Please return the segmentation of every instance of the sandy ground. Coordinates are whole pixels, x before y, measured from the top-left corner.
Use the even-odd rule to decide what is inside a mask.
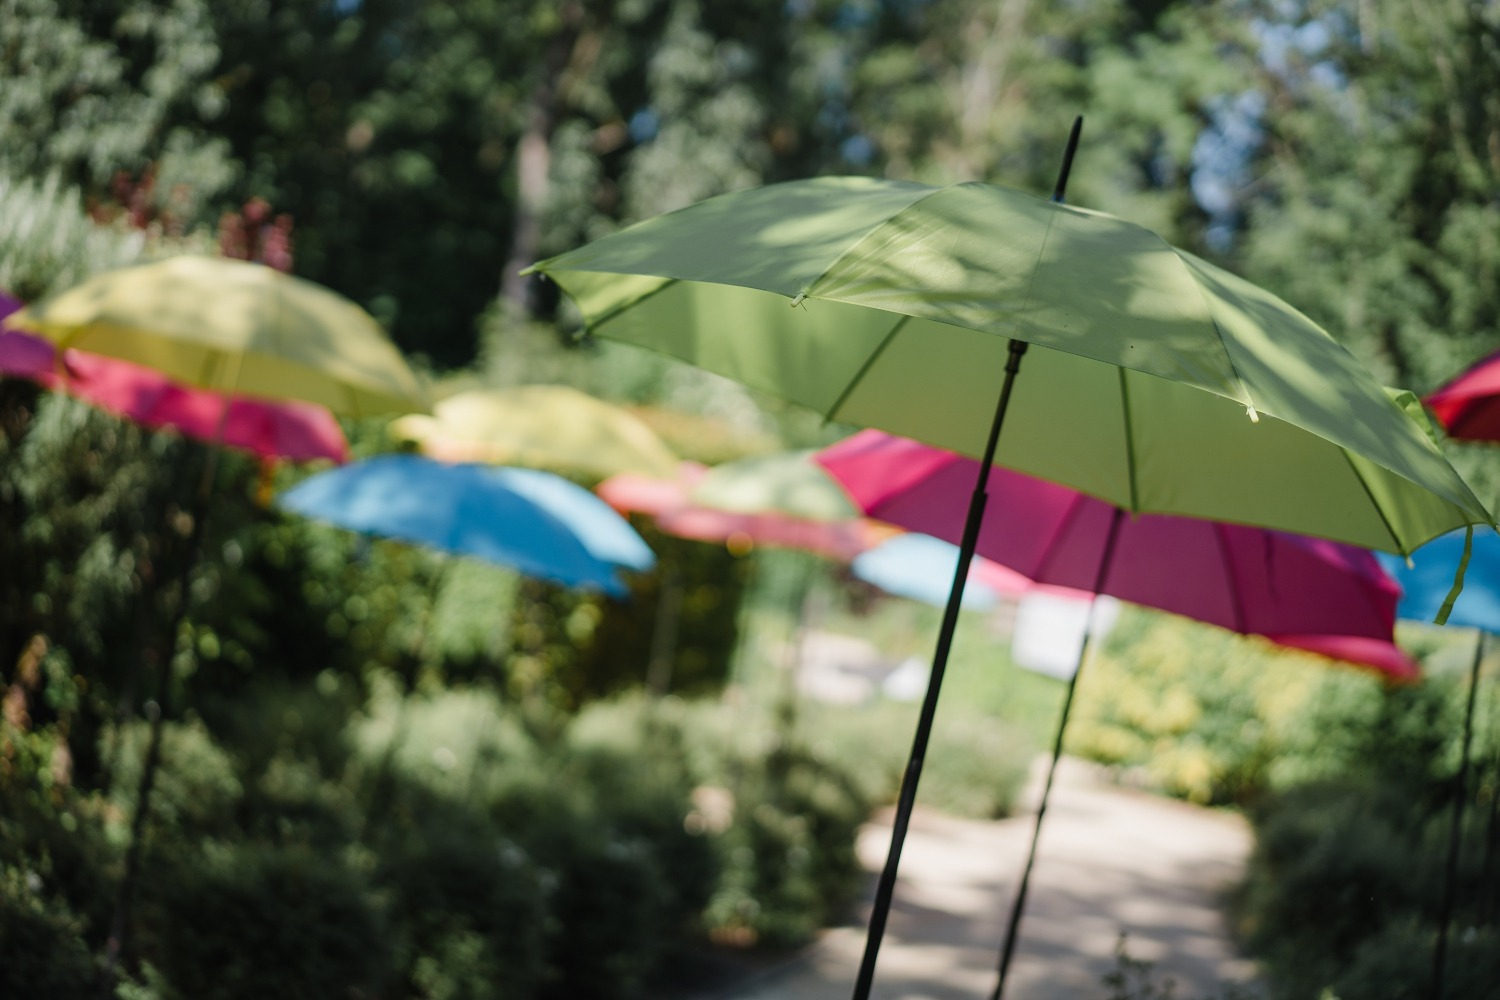
[[[1250,831],[1239,817],[1112,786],[1082,762],[1064,760],[1047,814],[1016,954],[1005,993],[1006,1000],[1052,1000],[1109,997],[1102,977],[1116,968],[1115,948],[1123,932],[1131,957],[1154,963],[1154,981],[1175,980],[1178,1000],[1221,996],[1226,983],[1255,989],[1255,966],[1237,953],[1228,937],[1221,896],[1239,875],[1251,844]],[[988,1000],[995,989],[1000,942],[1032,828],[1032,814],[997,822],[968,822],[918,808],[906,841],[890,919],[881,948],[871,1000]],[[751,973],[732,985],[700,994],[697,1000],[841,1000],[850,997],[863,949],[873,878],[856,923],[826,930],[816,943],[791,958]],[[862,830],[858,853],[872,874],[883,866],[890,839],[889,813],[878,816]]]

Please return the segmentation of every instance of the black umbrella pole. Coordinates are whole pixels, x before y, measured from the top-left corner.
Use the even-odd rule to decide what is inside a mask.
[[[1077,116],[1071,128],[1070,135],[1065,150],[1063,160],[1051,199],[1054,202],[1060,203],[1064,201],[1065,192],[1073,161],[1079,141],[1083,120],[1082,116]]]
[[[1472,729],[1478,679],[1484,645],[1484,630],[1478,630],[1475,651],[1471,671],[1461,749],[1461,762],[1458,774],[1443,894],[1438,920],[1438,930],[1434,951],[1432,977],[1432,1000],[1442,1000],[1445,988],[1444,981],[1447,938],[1451,915],[1461,840],[1462,817],[1467,793],[1467,781],[1470,758]]]
[[[1104,587],[1124,513],[1123,509],[1115,508],[1096,578],[1089,614],[1073,674],[1069,681],[1061,711],[1049,765],[1035,820],[1027,856],[1009,917],[998,969],[998,979],[991,1000],[1001,1000],[1016,946],[1043,822],[1064,744],[1064,739],[1076,688],[1093,636],[1094,612],[1098,597]]]
[[[1001,1000],[1016,946],[1041,830],[1062,751],[1064,736],[1078,679],[1091,639],[1090,631],[1086,631],[1073,676],[1068,682],[1041,798],[1037,810],[1028,852],[1009,915],[999,963],[997,984],[991,1000]]]
[[[115,995],[116,974],[129,928],[129,914],[156,773],[159,767],[166,706],[170,696],[170,677],[180,629],[187,616],[192,572],[201,560],[209,512],[210,486],[217,467],[218,448],[209,446],[187,542],[185,561],[178,580],[179,595],[166,635],[165,662],[158,668],[154,695],[145,708],[151,724],[123,866],[106,943],[101,980],[101,997],[109,998]]]
[[[1024,341],[1011,340],[1002,388],[969,507],[955,573],[935,649],[928,685],[921,708],[912,748],[901,785],[887,860],[878,882],[867,934],[867,942],[855,984],[852,1000],[868,1000],[873,980],[875,964],[889,913],[902,849],[909,825],[935,714],[940,690],[956,627],[966,579],[971,566],[987,501],[986,485],[1017,372],[1027,347]]]

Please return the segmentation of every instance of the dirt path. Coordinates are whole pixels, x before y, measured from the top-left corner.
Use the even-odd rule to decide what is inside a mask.
[[[1065,760],[1048,812],[1005,1000],[1068,1000],[1109,997],[1101,978],[1116,967],[1114,952],[1120,933],[1127,933],[1130,956],[1155,963],[1155,980],[1175,979],[1180,1000],[1219,995],[1223,984],[1253,984],[1254,966],[1239,956],[1228,939],[1221,904],[1221,892],[1238,877],[1252,840],[1240,818],[1110,786],[1085,764]],[[998,822],[966,821],[919,810],[909,830],[889,924],[881,949],[872,1000],[988,1000],[994,990],[1000,942],[1034,819],[1029,815]],[[864,947],[868,899],[856,924],[833,928],[795,957],[703,1000],[847,1000]],[[882,867],[890,839],[889,813],[865,827],[859,843],[859,855],[872,873]]]

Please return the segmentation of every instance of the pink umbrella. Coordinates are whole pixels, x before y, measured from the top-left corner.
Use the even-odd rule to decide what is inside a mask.
[[[55,391],[62,391],[149,428],[169,427],[200,440],[227,445],[268,459],[282,458],[300,462],[323,458],[342,464],[350,458],[347,442],[335,417],[325,408],[299,401],[267,401],[233,396],[224,415],[224,396],[172,382],[153,370],[124,361],[72,350],[65,351],[60,361],[51,342],[16,331],[0,331],[0,374],[25,377]]]
[[[1458,439],[1478,441],[1500,441],[1500,351],[1482,359],[1423,399],[1450,436]]]
[[[676,479],[665,480],[634,473],[618,473],[597,485],[596,493],[621,513],[640,513],[653,517],[661,530],[675,536],[704,542],[723,543],[735,552],[744,553],[759,545],[805,551],[846,562],[889,537],[895,531],[864,519],[821,521],[774,512],[748,513],[726,511],[694,503],[690,495],[709,469],[699,463],[683,461]],[[662,639],[653,643],[652,662],[648,670],[648,688],[663,693],[670,677],[678,606],[681,596],[680,582],[669,567],[658,609],[656,633]],[[799,606],[799,619],[807,613],[804,603]]]
[[[975,551],[1026,575],[1036,582],[1105,594],[1318,652],[1332,652],[1395,677],[1414,678],[1418,668],[1392,641],[1399,590],[1370,552],[1346,545],[1257,528],[1161,515],[1126,516],[1124,510],[1071,489],[992,465],[986,484],[994,511],[981,524]],[[968,492],[980,473],[977,462],[926,445],[869,429],[814,455],[867,515],[955,542],[962,538],[968,513]],[[1078,675],[1076,671],[1067,689],[1029,851],[1009,917],[993,1000],[1001,998],[1017,937],[1036,849]]]
[[[1399,591],[1370,552],[1343,544],[1257,528],[1162,515],[1127,516],[1116,507],[1068,488],[1000,468],[991,468],[988,487],[992,512],[981,528],[976,551],[1041,583],[1101,593],[1313,651],[1331,649],[1328,635],[1353,636],[1375,642],[1338,644],[1338,652],[1396,678],[1414,678],[1417,665],[1391,644]],[[856,505],[870,516],[952,541],[962,537],[968,486],[977,472],[974,460],[877,431],[863,431],[818,453],[815,458],[848,492]]]

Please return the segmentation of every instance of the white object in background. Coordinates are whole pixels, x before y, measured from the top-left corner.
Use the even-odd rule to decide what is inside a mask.
[[[930,673],[930,665],[919,657],[913,656],[902,661],[897,668],[884,679],[881,685],[882,693],[888,698],[898,701],[908,702],[920,700],[926,692]]]
[[[1023,668],[1064,680],[1072,679],[1077,669],[1091,607],[1094,614],[1093,643],[1102,641],[1118,617],[1119,601],[1103,594],[1092,602],[1086,597],[1067,596],[1034,590],[1023,596],[1018,603],[1011,648],[1012,661]]]

